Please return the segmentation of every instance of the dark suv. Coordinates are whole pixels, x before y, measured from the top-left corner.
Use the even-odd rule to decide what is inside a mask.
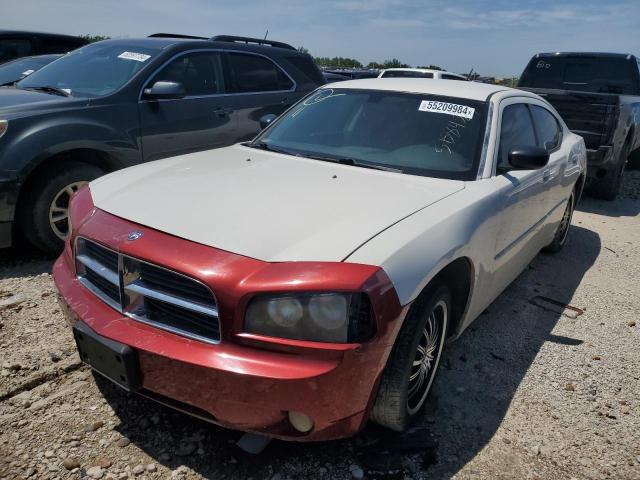
[[[16,58],[36,55],[66,53],[87,44],[87,40],[80,37],[67,35],[22,31],[12,31],[0,30],[0,64]]]
[[[111,171],[144,162],[191,152],[219,147],[250,139],[261,130],[260,119],[266,115],[278,115],[308,92],[325,82],[310,56],[284,43],[240,37],[187,38],[160,34],[144,39],[108,40],[88,45],[65,56],[17,83],[15,88],[0,88],[0,246],[8,246],[17,238],[25,238],[36,247],[51,253],[59,251],[68,232],[67,209],[69,196],[84,183]]]

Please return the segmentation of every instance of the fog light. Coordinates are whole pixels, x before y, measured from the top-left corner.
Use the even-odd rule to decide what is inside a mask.
[[[302,433],[306,433],[313,429],[313,421],[309,416],[302,413],[293,411],[288,411],[288,417],[291,424],[296,430]]]

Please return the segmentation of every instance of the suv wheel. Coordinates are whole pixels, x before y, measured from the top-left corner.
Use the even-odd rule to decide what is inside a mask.
[[[372,420],[381,425],[396,431],[404,431],[419,414],[431,389],[440,361],[446,337],[451,309],[451,294],[449,288],[442,284],[436,284],[424,291],[418,298],[410,310],[399,333],[385,368],[371,415]]]
[[[608,172],[606,176],[602,179],[594,182],[590,189],[590,193],[593,197],[609,201],[615,200],[619,193],[622,185],[625,166],[630,153],[630,143],[626,142],[621,151],[618,160],[618,164],[616,168]]]
[[[71,162],[57,165],[55,167],[44,172],[31,184],[25,204],[21,206],[20,223],[22,231],[27,241],[37,248],[49,254],[56,255],[60,253],[64,245],[64,240],[68,234],[69,227],[68,220],[68,207],[71,196],[82,186],[92,180],[101,176],[105,173],[102,169],[92,165],[78,162]]]

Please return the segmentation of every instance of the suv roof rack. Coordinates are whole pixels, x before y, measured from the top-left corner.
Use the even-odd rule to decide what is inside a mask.
[[[149,35],[148,38],[173,38],[194,39],[207,40],[207,38],[205,37],[180,34],[162,33],[156,33]]]
[[[259,39],[255,38],[238,36],[226,35],[217,35],[210,38],[211,41],[226,42],[238,43],[253,44],[264,45],[286,49],[293,50],[297,50],[296,48],[288,44],[281,42],[263,39]]]

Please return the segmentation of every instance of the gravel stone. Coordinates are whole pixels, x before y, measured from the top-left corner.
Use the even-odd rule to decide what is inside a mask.
[[[95,466],[86,470],[87,475],[91,478],[94,479],[101,479],[104,475],[104,470],[99,466]]]
[[[68,470],[72,470],[76,468],[79,468],[81,464],[80,463],[76,458],[68,457],[70,458],[65,458],[63,461],[63,466]]]

